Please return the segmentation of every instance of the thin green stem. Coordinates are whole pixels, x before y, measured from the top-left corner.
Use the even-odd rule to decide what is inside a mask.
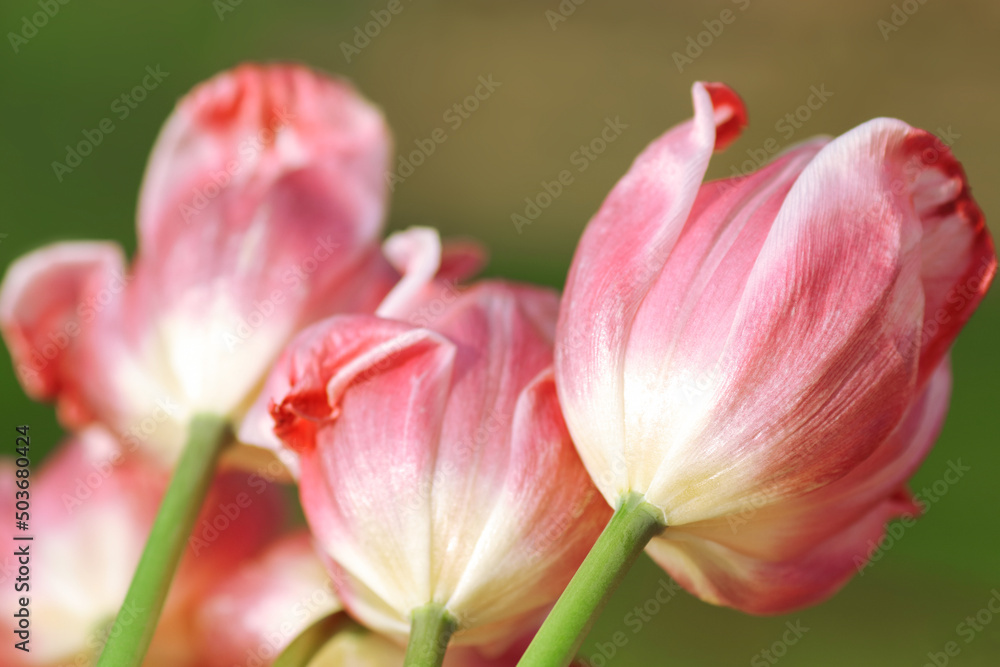
[[[663,531],[662,513],[644,500],[642,495],[634,492],[622,498],[619,507],[536,635],[518,664],[519,667],[564,667],[572,661],[581,644],[610,597],[650,540]]]
[[[431,603],[413,612],[411,631],[403,667],[438,667],[442,665],[449,640],[457,628],[457,623],[441,604]]]
[[[201,414],[194,417],[189,428],[188,439],[161,505],[124,602],[122,609],[130,611],[127,617],[120,612],[97,667],[140,667],[152,639],[175,572],[211,483],[217,460],[224,446],[233,439],[228,420],[214,415]]]

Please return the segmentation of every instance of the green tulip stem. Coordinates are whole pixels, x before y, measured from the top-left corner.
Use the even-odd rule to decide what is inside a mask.
[[[518,667],[565,667],[571,663],[590,629],[611,596],[651,539],[664,530],[662,512],[646,502],[641,494],[633,492],[621,499],[619,507],[532,641],[519,663]]]
[[[430,603],[413,612],[411,631],[403,667],[438,667],[442,665],[449,640],[457,628],[455,619],[440,604]]]
[[[192,418],[186,444],[164,497],[120,612],[110,633],[110,638],[98,662],[98,667],[140,667],[151,642],[173,578],[209,489],[220,453],[233,438],[228,419],[213,415],[201,414]]]

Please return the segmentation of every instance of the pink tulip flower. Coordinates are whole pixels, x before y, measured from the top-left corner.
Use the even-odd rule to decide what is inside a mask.
[[[141,457],[122,455],[119,443],[104,429],[93,425],[67,441],[30,476],[28,530],[12,535],[16,479],[11,460],[0,465],[0,504],[12,521],[3,523],[6,548],[0,559],[0,577],[13,594],[4,597],[3,626],[9,639],[17,628],[16,606],[21,595],[29,600],[30,630],[28,653],[14,648],[14,641],[6,641],[0,649],[0,665],[52,667],[93,664],[110,637],[121,631],[113,625],[117,614],[123,628],[136,618],[138,610],[121,607],[168,481],[167,472]],[[257,553],[275,534],[284,518],[284,501],[276,487],[255,483],[247,474],[234,471],[219,474],[199,519],[171,591],[146,663],[152,667],[202,667],[193,638],[194,611],[201,606],[207,587],[239,563]],[[28,549],[29,571],[27,586],[16,598],[13,591],[20,564],[14,554],[15,546]],[[33,540],[14,542],[13,537],[27,536]]]
[[[711,153],[733,142],[746,122],[745,107],[733,91],[721,84],[695,84],[694,117],[651,143],[613,190],[582,236],[567,283],[556,339],[556,381],[567,424],[588,471],[609,503],[635,491],[661,512],[665,531],[647,551],[690,591],[708,601],[758,613],[777,613],[817,602],[840,588],[866,559],[889,519],[919,511],[904,486],[937,436],[946,411],[950,380],[946,353],[986,291],[997,267],[993,244],[960,165],[946,146],[928,133],[894,119],[874,119],[835,139],[814,139],[789,149],[754,174],[703,184]]]
[[[344,606],[366,625],[401,642],[408,636],[412,612],[433,602],[441,605],[458,623],[457,643],[507,642],[539,617],[561,592],[611,514],[588,479],[564,427],[550,369],[557,297],[545,289],[485,282],[464,291],[435,296],[433,267],[423,273],[430,283],[405,287],[413,300],[392,306],[394,320],[365,316],[335,316],[302,332],[280,358],[259,401],[268,400],[277,437],[299,457],[300,491],[305,514]],[[435,246],[422,232],[396,243],[401,254],[420,264],[415,255]],[[424,312],[433,330],[405,322]]]
[[[73,429],[97,420],[128,439],[130,445],[148,448],[169,464],[178,455],[190,417],[201,411],[239,419],[277,354],[300,328],[337,312],[372,312],[398,277],[378,251],[387,198],[384,178],[391,141],[382,115],[344,83],[294,65],[243,65],[199,85],[181,101],[162,131],[150,158],[138,206],[138,254],[129,269],[117,244],[99,242],[61,242],[34,252],[13,263],[0,290],[0,326],[22,383],[31,397],[57,401],[61,421]]]

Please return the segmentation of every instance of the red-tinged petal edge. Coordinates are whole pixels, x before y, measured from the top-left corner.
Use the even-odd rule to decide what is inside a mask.
[[[26,392],[37,400],[58,400],[61,420],[77,427],[90,421],[89,411],[79,389],[82,378],[76,377],[79,365],[72,362],[85,329],[105,302],[96,301],[116,294],[125,288],[124,259],[121,249],[115,244],[100,242],[63,242],[42,248],[17,259],[9,269],[0,288],[0,328],[12,356],[14,367]]]
[[[903,140],[900,173],[908,183],[915,212],[923,225],[921,277],[925,295],[925,306],[921,336],[920,377],[917,384],[923,384],[945,354],[986,293],[996,272],[998,258],[982,211],[974,199],[964,170],[947,145],[929,132],[914,129]],[[900,187],[895,181],[891,187]]]
[[[748,115],[746,107],[743,101],[735,91],[724,84],[713,82],[707,82],[703,84],[711,99],[716,121],[716,136],[714,150],[719,151],[724,150],[737,139],[748,124]]]
[[[404,323],[367,316],[342,316],[325,320],[304,331],[291,345],[288,351],[288,363],[275,370],[288,374],[288,389],[286,395],[269,397],[269,410],[274,421],[274,433],[286,446],[299,453],[310,451],[315,447],[317,430],[322,425],[336,420],[340,414],[339,403],[348,386],[356,382],[365,382],[386,369],[405,362],[425,352],[428,347],[451,346],[449,342],[430,331],[411,327]]]

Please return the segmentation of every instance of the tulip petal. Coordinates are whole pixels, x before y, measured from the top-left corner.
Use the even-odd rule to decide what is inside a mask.
[[[434,593],[442,599],[449,599],[459,587],[458,577],[465,573],[498,501],[474,502],[474,498],[497,499],[514,472],[511,430],[522,391],[539,372],[551,364],[551,330],[558,298],[551,291],[538,288],[518,288],[500,283],[485,282],[467,290],[460,302],[441,318],[435,328],[456,344],[456,372],[438,445],[433,511],[434,532],[446,541],[433,545],[433,561],[437,570],[430,574],[439,587]],[[548,313],[549,320],[537,321],[535,308]],[[462,497],[470,502],[454,502]]]
[[[172,246],[192,228],[214,226],[218,221],[242,231],[251,225],[251,216],[239,216],[228,207],[256,210],[263,201],[275,206],[265,214],[275,216],[283,210],[299,225],[310,225],[324,213],[352,219],[353,232],[362,238],[375,238],[381,229],[387,199],[384,175],[390,151],[390,136],[382,115],[346,83],[295,65],[245,65],[225,72],[198,86],[181,101],[158,137],[145,176],[138,213],[140,245],[161,252],[156,243]],[[281,183],[286,178],[302,178],[297,201],[292,201]],[[311,189],[325,176],[329,180],[317,189]],[[236,201],[235,193],[254,201]],[[282,233],[300,233],[292,227]],[[219,218],[209,226],[208,219]]]
[[[661,465],[670,465],[668,448],[682,441],[692,424],[696,425],[705,405],[701,396],[708,391],[721,369],[719,363],[743,290],[776,216],[795,181],[828,140],[818,139],[802,144],[751,175],[705,184],[666,263],[639,309],[630,331],[625,363],[626,453],[632,489],[647,490]]]
[[[984,296],[996,272],[997,260],[995,250],[982,212],[972,196],[963,168],[943,142],[925,131],[912,128],[902,147],[903,174],[910,188],[913,207],[923,226],[921,273],[925,302],[920,341],[921,353],[919,385],[923,383],[947,351]]]
[[[314,551],[311,537],[307,531],[300,531],[283,537],[254,559],[243,564],[209,592],[197,613],[197,626],[207,667],[227,667],[245,662],[249,656],[266,652],[270,655],[278,654],[301,632],[314,622],[339,610],[341,606],[332,590],[330,581],[321,561]]]
[[[408,612],[430,600],[430,496],[436,453],[427,443],[437,441],[444,404],[451,386],[455,347],[434,333],[396,322],[358,316],[333,318],[305,332],[294,348],[290,394],[277,400],[272,410],[279,438],[298,450],[301,462],[300,488],[304,510],[321,549],[349,571],[360,586],[370,588],[378,598]],[[378,630],[408,632],[409,618],[403,617]],[[352,601],[350,594],[342,596],[349,607]],[[374,560],[370,553],[383,555]]]
[[[434,319],[444,313],[457,296],[457,283],[471,276],[483,266],[486,254],[482,246],[473,241],[449,241],[443,244],[437,231],[427,227],[414,227],[392,234],[383,245],[383,251],[391,264],[402,277],[375,311],[378,316],[406,321],[416,326],[431,327]]]
[[[647,548],[648,554],[686,589],[705,601],[736,608],[749,613],[762,615],[787,613],[822,601],[836,592],[868,561],[872,543],[877,543],[884,533],[886,522],[900,516],[914,516],[918,510],[907,492],[902,490],[878,504],[843,531],[818,544],[812,549],[796,558],[782,561],[763,560],[746,555],[715,542],[703,539],[681,530],[670,536],[670,529],[660,538],[654,539]]]
[[[60,416],[65,423],[76,426],[85,424],[93,418],[84,395],[85,376],[80,374],[79,362],[82,332],[90,326],[96,314],[121,292],[127,281],[121,249],[116,244],[95,242],[67,242],[54,244],[30,253],[14,262],[5,276],[0,293],[0,325],[19,378],[26,392],[37,400],[58,400]]]
[[[401,274],[402,278],[393,288],[376,310],[376,314],[382,317],[405,319],[406,314],[410,312],[413,303],[432,281],[441,266],[442,250],[440,238],[436,230],[424,227],[415,227],[392,235],[383,243],[383,251],[394,268]]]
[[[852,524],[861,520],[878,505],[899,491],[923,460],[936,440],[944,421],[949,402],[951,376],[948,364],[944,362],[935,372],[919,400],[915,401],[901,424],[875,452],[847,475],[832,483],[797,498],[777,502],[766,488],[760,495],[744,497],[739,511],[724,517],[677,527],[664,534],[668,540],[680,530],[694,538],[710,541],[748,558],[771,562],[783,562],[801,558],[826,541],[849,530]]]
[[[903,122],[882,119],[867,123],[830,142],[804,170],[785,199],[750,275],[719,362],[718,378],[703,396],[682,438],[685,446],[669,449],[646,496],[668,509],[667,524],[677,525],[730,513],[743,499],[767,487],[777,498],[805,493],[840,478],[868,456],[895,428],[915,394],[919,355],[909,342],[919,338],[922,291],[920,276],[920,225],[906,192],[895,193],[889,184],[901,168],[898,152],[910,129]]]
[[[514,415],[507,475],[465,566],[462,576],[450,598],[450,604],[457,608],[483,609],[475,624],[487,625],[503,620],[503,616],[490,617],[491,610],[503,610],[503,615],[526,613],[558,597],[572,576],[573,569],[559,564],[582,562],[597,536],[610,518],[611,510],[593,486],[575,451],[561,414],[552,371],[548,369],[540,374],[520,395]]]
[[[275,362],[255,400],[247,410],[242,419],[237,430],[237,437],[240,442],[267,450],[277,458],[293,479],[297,479],[300,471],[300,465],[298,457],[294,450],[282,446],[281,441],[274,432],[275,423],[271,411],[271,401],[273,397],[286,396],[291,390],[290,364],[293,357],[292,346],[286,348]]]
[[[592,474],[614,469],[616,479],[600,489],[612,503],[629,486],[625,462],[611,458],[624,456],[623,369],[630,323],[679,237],[697,195],[713,149],[723,147],[736,138],[747,117],[744,106],[734,92],[718,83],[693,85],[694,118],[676,127],[651,144],[614,188],[582,236],[566,285],[555,353],[557,382],[568,423],[585,464]]]

